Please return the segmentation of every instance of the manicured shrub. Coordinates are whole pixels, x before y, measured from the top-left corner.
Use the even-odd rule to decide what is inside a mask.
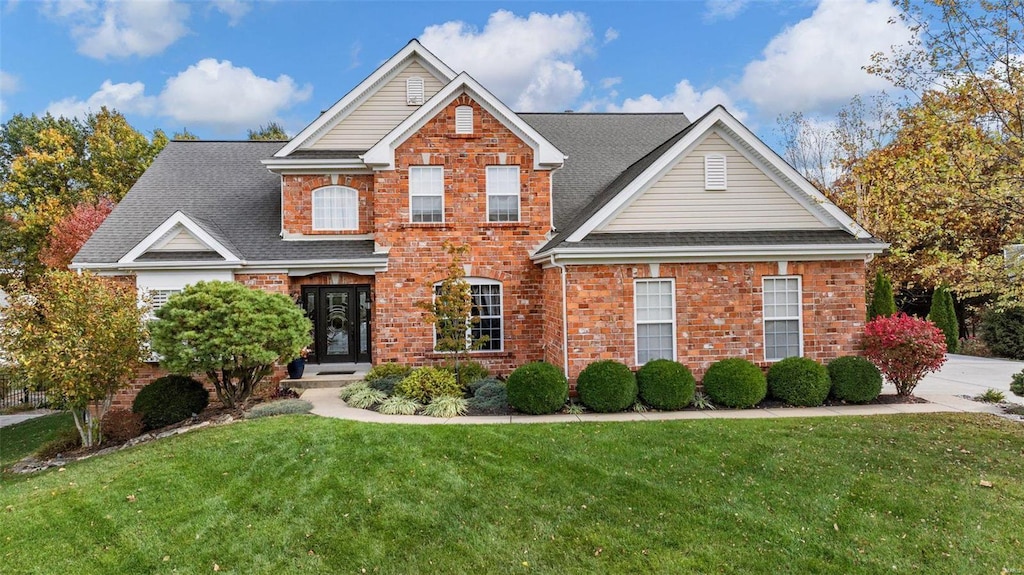
[[[879,317],[885,317],[893,315],[897,312],[891,283],[887,276],[880,271],[877,271],[873,291],[873,296],[869,305],[867,315],[869,321]]]
[[[428,416],[442,418],[450,418],[458,416],[465,415],[468,409],[468,401],[462,397],[441,395],[433,398],[429,404],[424,409],[424,414]]]
[[[1004,358],[1024,360],[1024,307],[1015,307],[1003,310],[992,310],[985,314],[981,328],[981,336],[995,356]]]
[[[359,381],[357,382],[351,383],[341,388],[339,394],[340,399],[347,402],[351,396],[360,391],[369,388],[369,385],[364,381]]]
[[[1018,396],[1024,396],[1024,369],[1018,373],[1013,375],[1010,386],[1010,391]]]
[[[395,386],[395,393],[414,399],[422,403],[427,403],[433,398],[443,396],[450,396],[461,397],[463,393],[454,376],[451,372],[434,367],[427,367],[417,368]]]
[[[826,367],[810,358],[800,357],[788,357],[772,365],[767,374],[767,383],[772,396],[794,406],[804,406],[809,407],[822,405],[829,394],[831,384]]]
[[[157,379],[140,390],[133,403],[132,411],[141,415],[146,429],[154,429],[177,423],[199,413],[208,405],[209,394],[201,383],[190,377],[178,375],[169,375]]]
[[[640,399],[652,408],[664,410],[677,410],[687,406],[693,401],[696,385],[696,381],[689,368],[677,362],[665,359],[658,359],[647,362],[636,375]]]
[[[60,431],[57,436],[41,445],[37,450],[35,454],[39,459],[48,460],[63,454],[67,454],[76,450],[82,446],[82,438],[76,429],[66,429]]]
[[[380,379],[396,377],[400,379],[405,377],[411,373],[412,368],[407,366],[392,362],[385,362],[372,367],[367,373],[364,379],[368,384]]]
[[[474,382],[487,378],[490,374],[489,370],[477,361],[460,361],[456,369],[456,365],[449,365],[444,367],[445,370],[449,371],[455,375],[457,380],[464,389]]]
[[[309,413],[313,407],[311,403],[307,401],[299,399],[283,399],[281,400],[258,404],[246,412],[246,417],[252,419],[264,417],[291,414],[302,414]]]
[[[534,362],[519,367],[509,376],[506,387],[508,402],[518,411],[529,414],[549,414],[554,413],[564,405],[568,397],[568,382],[561,370],[549,363],[543,362]]]
[[[498,382],[500,381],[497,379],[489,377],[472,382],[466,386],[467,392],[469,396],[475,396],[478,389],[484,385],[494,382]],[[500,383],[505,384],[501,382]]]
[[[767,394],[767,383],[765,375],[759,367],[747,360],[739,358],[730,358],[713,363],[706,372],[703,379],[703,384],[705,392],[712,401],[723,406],[735,408],[744,408],[754,406],[764,399]]]
[[[828,364],[827,368],[831,384],[831,396],[838,400],[854,403],[864,403],[874,400],[881,392],[883,381],[881,373],[875,365],[865,358],[858,356],[845,356],[834,359]]]
[[[365,387],[356,391],[350,395],[346,402],[349,406],[361,409],[369,409],[385,400],[388,396],[383,392],[369,387]]]
[[[486,379],[476,390],[473,397],[469,401],[469,408],[475,411],[487,414],[508,414],[509,404],[506,384],[494,379]]]
[[[621,411],[633,405],[637,398],[638,390],[636,378],[632,371],[624,364],[613,360],[603,360],[592,363],[580,373],[577,382],[577,389],[581,402],[590,409],[596,412],[614,412]]]
[[[378,411],[383,414],[390,415],[412,415],[424,407],[419,402],[413,399],[399,395],[396,395],[383,400],[378,407]]]
[[[388,395],[393,395],[396,385],[405,377],[403,376],[391,375],[393,376],[385,376],[367,382],[367,386],[371,388],[382,392]]]
[[[959,326],[952,297],[947,286],[942,285],[934,291],[928,318],[943,332],[947,348],[947,353],[954,353],[958,352],[959,336]]]
[[[142,434],[144,427],[141,415],[125,409],[115,409],[107,412],[103,417],[100,424],[102,437],[104,442],[118,444],[123,443]]]
[[[915,318],[902,313],[889,317],[880,317],[867,323],[865,330],[864,344],[866,357],[873,362],[896,388],[899,395],[908,397],[926,373],[938,370],[946,360],[946,345],[943,333],[929,321]]]

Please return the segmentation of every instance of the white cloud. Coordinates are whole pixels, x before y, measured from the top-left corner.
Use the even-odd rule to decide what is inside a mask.
[[[20,80],[14,75],[0,70],[0,94],[11,94],[20,90]]]
[[[749,5],[750,0],[706,0],[703,18],[705,22],[712,22],[720,20],[732,20],[742,12]]]
[[[508,11],[500,10],[491,14],[485,27],[479,31],[465,22],[453,21],[427,27],[419,39],[423,44],[456,71],[465,70],[514,109],[522,111],[547,110],[562,110],[570,106],[582,92],[585,85],[582,74],[575,65],[572,59],[582,53],[593,36],[589,23],[585,15],[573,12],[551,15],[532,13],[527,17],[519,17]]]
[[[249,127],[274,119],[280,111],[308,99],[313,91],[310,85],[300,87],[288,75],[281,75],[275,80],[258,76],[249,68],[235,66],[228,60],[204,59],[168,80],[159,98],[163,114],[183,123],[209,125],[224,131]]]
[[[604,89],[608,89],[620,84],[622,81],[622,77],[605,77],[600,82],[600,86]]]
[[[241,0],[212,0],[213,7],[228,17],[228,24],[233,27],[240,23],[241,19],[250,11],[251,5]]]
[[[98,2],[86,0],[71,0],[44,4],[43,11],[49,16],[70,26],[72,38],[76,41],[78,52],[95,59],[124,58],[136,55],[144,57],[160,53],[169,46],[189,32],[185,24],[189,16],[189,7],[185,4],[167,0],[129,0]]]
[[[98,112],[102,106],[106,106],[124,113],[131,113],[147,115],[155,111],[156,99],[145,95],[145,86],[142,82],[122,83],[116,84],[107,79],[101,86],[99,90],[83,101],[72,97],[63,99],[49,104],[45,111],[55,116],[76,117],[83,119],[91,112]]]
[[[645,94],[637,98],[628,98],[620,105],[611,104],[607,105],[607,111],[612,112],[642,113],[661,112],[683,112],[691,119],[695,119],[719,104],[723,105],[735,116],[742,121],[746,118],[746,113],[737,107],[731,97],[722,88],[715,86],[703,91],[696,90],[689,81],[685,79],[677,83],[672,93],[659,98],[649,94]]]
[[[619,38],[620,34],[616,29],[612,28],[608,28],[604,34],[604,43],[607,44]]]
[[[771,40],[763,52],[763,58],[747,64],[739,88],[739,94],[755,103],[764,114],[776,114],[791,111],[827,111],[846,102],[854,95],[884,89],[891,86],[886,80],[866,73],[861,67],[870,63],[871,54],[905,42],[910,38],[911,32],[901,24],[889,24],[890,18],[897,22],[898,10],[886,0],[823,0],[810,17],[785,30]]]

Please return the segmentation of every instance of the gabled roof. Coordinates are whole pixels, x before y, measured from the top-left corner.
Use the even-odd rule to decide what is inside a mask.
[[[380,169],[394,169],[394,153],[396,148],[460,95],[466,93],[534,150],[534,169],[550,169],[560,167],[564,162],[566,156],[548,140],[464,71],[455,78],[379,141],[362,156],[364,163],[368,166]]]
[[[420,44],[417,40],[413,39],[401,50],[382,64],[369,76],[299,133],[276,153],[275,157],[282,158],[290,155],[305,143],[328,131],[342,120],[353,110],[381,87],[409,61],[414,58],[424,64],[426,69],[445,82],[452,80],[455,76],[455,72]]]
[[[236,262],[240,259],[221,241],[195,220],[179,210],[170,216],[117,261],[122,264],[134,263],[139,257],[144,255],[172,230],[179,226],[188,231],[190,235],[203,244],[210,252],[214,252],[227,262]],[[207,227],[216,227],[207,222]]]

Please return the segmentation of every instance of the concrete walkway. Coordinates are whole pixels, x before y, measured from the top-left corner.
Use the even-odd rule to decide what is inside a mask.
[[[53,413],[57,413],[55,411],[46,409],[39,409],[10,415],[0,415],[0,428],[12,425],[38,417],[39,417]]]

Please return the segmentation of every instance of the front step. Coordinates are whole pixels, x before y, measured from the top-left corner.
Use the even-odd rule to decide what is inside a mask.
[[[280,382],[280,386],[294,389],[312,389],[338,387],[343,387],[352,383],[363,380],[365,374],[361,373],[355,373],[353,374],[309,375],[305,375],[299,379],[292,379],[288,378],[284,379]]]

